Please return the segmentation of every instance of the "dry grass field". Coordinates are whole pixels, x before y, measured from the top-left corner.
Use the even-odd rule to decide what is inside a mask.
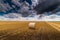
[[[34,29],[29,28],[28,24],[31,23],[26,21],[25,22],[23,21],[18,22],[20,21],[11,22],[13,21],[8,22],[10,21],[3,22],[5,21],[1,21],[0,24],[0,40],[60,40],[60,22],[35,22],[36,24]]]

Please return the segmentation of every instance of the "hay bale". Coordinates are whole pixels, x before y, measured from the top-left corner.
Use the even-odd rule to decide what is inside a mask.
[[[35,29],[35,24],[37,23],[32,22],[28,24],[29,28],[34,29]]]

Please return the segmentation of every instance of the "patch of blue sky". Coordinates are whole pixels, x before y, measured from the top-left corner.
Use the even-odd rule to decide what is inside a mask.
[[[4,12],[0,12],[0,16],[3,16],[5,13]]]
[[[48,16],[54,14],[55,14],[60,16],[60,11],[55,13],[50,12],[46,12],[43,14]]]
[[[48,16],[53,14],[51,13],[53,12],[45,12],[44,15],[48,15]]]
[[[60,12],[55,12],[57,13],[55,14],[60,16]]]

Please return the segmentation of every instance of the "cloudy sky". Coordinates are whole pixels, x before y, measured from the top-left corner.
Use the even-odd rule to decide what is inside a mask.
[[[41,18],[40,15],[35,15],[37,14],[30,16],[26,17],[22,17],[22,15],[21,14],[13,13],[6,14],[2,16],[0,16],[0,21],[60,21],[60,12],[57,12],[57,14],[47,15],[44,14]]]
[[[8,4],[5,4],[5,3],[4,4],[2,0],[0,0],[0,21],[60,21],[60,11],[56,12],[56,14],[50,14],[47,11],[46,14],[43,14],[42,16],[41,15],[37,15],[35,10],[28,10],[29,9],[28,4],[24,4],[21,6],[21,9],[17,10],[14,9],[12,11],[14,12],[9,11],[9,13],[8,13],[8,10],[10,10],[11,8]],[[36,0],[35,1],[33,0],[32,7],[33,8],[33,6],[35,6],[38,5],[38,1]],[[22,4],[19,4],[19,2],[14,0],[14,2],[12,3],[19,4],[18,6]],[[27,15],[27,17],[22,17],[22,14],[23,16]],[[7,13],[5,13],[7,11]],[[17,11],[17,12],[14,11]],[[13,7],[15,7],[13,6]],[[2,11],[4,11],[2,12]],[[17,13],[18,12],[18,13]]]

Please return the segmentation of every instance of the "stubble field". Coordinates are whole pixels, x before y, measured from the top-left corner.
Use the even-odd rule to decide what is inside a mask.
[[[32,22],[30,21],[9,21],[11,22],[7,21],[1,21],[0,24],[0,40],[60,40],[60,22],[35,22],[36,24],[34,29],[29,28],[28,24]],[[33,22],[34,22],[34,21],[33,20]]]

